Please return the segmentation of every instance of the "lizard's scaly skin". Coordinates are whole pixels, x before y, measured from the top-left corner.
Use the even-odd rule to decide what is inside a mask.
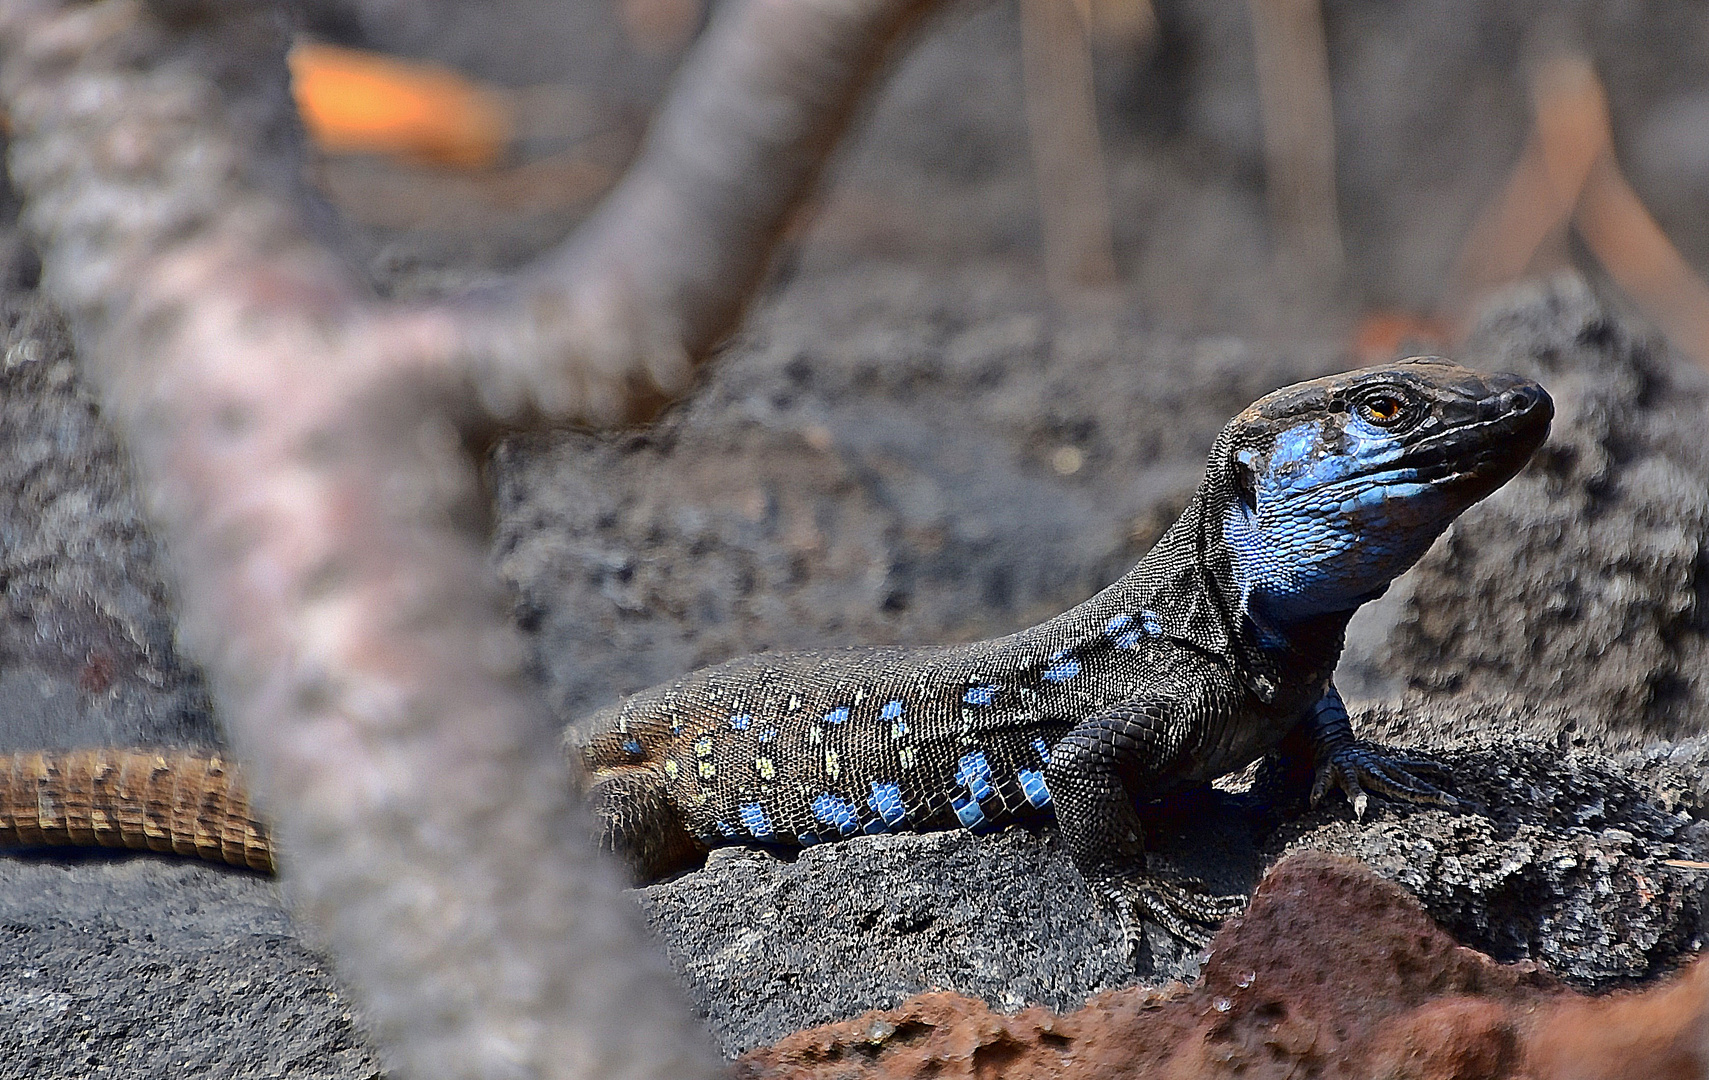
[[[1356,742],[1332,679],[1350,614],[1412,565],[1461,512],[1511,478],[1545,439],[1553,407],[1542,387],[1514,375],[1484,375],[1435,357],[1416,359],[1284,387],[1242,411],[1218,436],[1193,502],[1148,555],[1110,587],[1051,620],[1000,639],[957,646],[857,648],[741,657],[638,693],[594,717],[584,742],[571,732],[567,749],[599,822],[600,838],[646,879],[682,869],[712,846],[735,843],[794,848],[863,833],[960,827],[984,830],[1026,817],[1053,815],[1082,878],[1116,908],[1129,944],[1138,944],[1146,920],[1190,940],[1240,907],[1238,897],[1209,897],[1198,882],[1171,882],[1146,871],[1137,804],[1237,770],[1300,736],[1318,767],[1315,796],[1337,786],[1362,814],[1369,794],[1450,807],[1458,801],[1419,777],[1441,771],[1429,761],[1395,759]]]
[[[197,756],[175,751],[83,749],[58,752],[34,752],[0,755],[0,846],[76,845],[118,847],[175,853],[267,872],[274,868],[271,847],[264,826],[253,815],[239,776],[233,766],[216,756]]]

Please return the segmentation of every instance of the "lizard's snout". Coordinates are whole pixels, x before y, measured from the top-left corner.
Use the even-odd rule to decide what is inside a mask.
[[[1479,421],[1467,429],[1465,435],[1475,463],[1468,473],[1487,484],[1498,486],[1514,475],[1546,440],[1554,414],[1553,400],[1536,381],[1512,374],[1499,374],[1486,377],[1484,397],[1478,407]]]
[[[1546,391],[1534,381],[1517,376],[1510,375],[1505,378],[1512,381],[1506,386],[1501,388],[1498,397],[1500,414],[1505,417],[1517,440],[1526,446],[1527,455],[1541,445],[1546,438],[1554,415],[1553,401]]]
[[[1553,419],[1553,401],[1541,386],[1529,380],[1518,380],[1516,384],[1504,390],[1501,395],[1502,411],[1520,418],[1540,420],[1546,424]]]

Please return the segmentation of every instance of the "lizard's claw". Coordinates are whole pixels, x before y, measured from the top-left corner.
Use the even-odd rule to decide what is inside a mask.
[[[1119,913],[1123,936],[1129,959],[1135,966],[1144,937],[1143,921],[1149,918],[1169,934],[1195,948],[1204,948],[1221,923],[1244,910],[1248,898],[1243,895],[1220,895],[1212,892],[1207,884],[1195,878],[1148,874],[1143,877],[1107,883],[1107,894]]]
[[[1450,770],[1438,762],[1404,756],[1390,757],[1369,743],[1351,742],[1335,749],[1317,767],[1310,797],[1311,806],[1316,807],[1332,787],[1340,789],[1346,796],[1358,819],[1362,820],[1369,805],[1369,792],[1400,802],[1464,809],[1468,804],[1419,777],[1422,773],[1442,782],[1450,775]]]

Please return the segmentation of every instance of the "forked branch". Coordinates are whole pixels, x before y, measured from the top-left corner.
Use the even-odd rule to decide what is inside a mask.
[[[629,176],[563,249],[493,293],[405,309],[377,304],[303,222],[278,23],[268,6],[225,0],[0,0],[0,98],[12,127],[11,168],[43,255],[45,285],[72,317],[87,370],[136,457],[145,497],[177,571],[185,641],[207,668],[227,727],[275,827],[286,884],[333,948],[341,974],[409,1077],[704,1075],[715,1062],[607,866],[587,845],[537,693],[520,675],[521,641],[506,621],[504,594],[484,556],[474,470],[463,450],[470,427],[525,419],[608,421],[644,415],[685,386],[691,369],[732,326],[765,268],[772,242],[808,188],[884,53],[930,0],[750,0],[722,5]]]

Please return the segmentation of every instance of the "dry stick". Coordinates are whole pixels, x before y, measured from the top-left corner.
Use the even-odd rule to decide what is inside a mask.
[[[1249,0],[1264,139],[1266,192],[1279,255],[1287,271],[1303,273],[1305,280],[1318,289],[1333,285],[1342,274],[1344,259],[1337,208],[1333,111],[1320,0]]]
[[[1549,238],[1567,227],[1593,163],[1609,150],[1606,101],[1589,62],[1579,57],[1558,57],[1542,65],[1532,83],[1536,127],[1500,196],[1481,213],[1461,249],[1438,314],[1451,325],[1464,326],[1472,304],[1492,288],[1523,276]]]
[[[1593,253],[1670,339],[1702,366],[1709,367],[1709,287],[1689,266],[1615,165],[1611,155],[1604,154],[1593,166],[1581,197],[1575,222]]]
[[[486,411],[517,422],[536,409],[554,417],[606,422],[644,418],[688,386],[693,365],[734,327],[769,264],[770,253],[888,49],[937,0],[748,0],[721,7],[719,17],[683,65],[670,98],[655,117],[638,161],[573,237],[504,296],[399,319],[398,330],[441,344],[456,343],[453,374],[471,374]]]
[[[1020,0],[1023,74],[1025,79],[1027,120],[1038,191],[1047,286],[1055,297],[1070,297],[1089,288],[1106,288],[1116,281],[1110,209],[1094,98],[1091,54],[1085,22],[1067,0]]]
[[[927,5],[873,0],[757,0],[725,6],[681,86],[638,164],[589,231],[521,288],[473,303],[399,312],[373,306],[289,209],[301,162],[282,127],[284,44],[268,4],[164,4],[170,25],[140,0],[0,2],[0,101],[12,121],[12,171],[43,254],[45,286],[72,317],[93,384],[136,457],[145,500],[177,571],[185,642],[206,666],[222,716],[272,822],[287,888],[333,949],[338,971],[389,1048],[399,1077],[705,1076],[715,1062],[610,866],[587,845],[584,817],[571,806],[548,715],[521,671],[522,648],[477,528],[484,512],[459,428],[483,415],[466,401],[587,419],[642,413],[732,324],[765,263],[767,241],[805,190],[885,47]],[[527,321],[530,332],[499,338],[505,320]]]

